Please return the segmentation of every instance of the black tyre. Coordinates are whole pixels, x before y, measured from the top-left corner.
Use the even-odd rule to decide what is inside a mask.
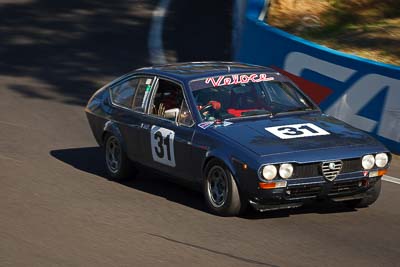
[[[112,134],[108,134],[105,138],[105,143],[104,149],[106,170],[111,180],[120,182],[126,179],[131,178],[135,175],[135,170],[131,161],[127,157],[125,153],[122,148],[121,142],[116,136]]]
[[[246,209],[247,204],[241,197],[235,179],[227,167],[223,163],[218,160],[211,160],[207,165],[205,169],[204,189],[204,194],[206,203],[211,212],[220,216],[236,216],[243,213]]]
[[[380,179],[367,191],[367,195],[364,198],[360,199],[353,200],[347,201],[345,203],[348,207],[355,208],[363,208],[367,207],[375,202],[378,198],[380,194],[381,190],[381,179]]]

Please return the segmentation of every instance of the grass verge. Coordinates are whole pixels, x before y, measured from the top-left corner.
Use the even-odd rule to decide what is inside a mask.
[[[271,5],[269,11],[267,22],[271,25],[306,39],[334,49],[377,61],[395,65],[400,65],[400,0],[354,0],[271,0]]]

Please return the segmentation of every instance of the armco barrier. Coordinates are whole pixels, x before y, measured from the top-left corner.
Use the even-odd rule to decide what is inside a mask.
[[[234,53],[235,60],[239,61],[273,67],[287,73],[300,87],[304,91],[319,104],[324,112],[372,134],[387,146],[393,152],[400,153],[400,67],[376,62],[336,51],[305,40],[270,26],[262,21],[258,20],[258,15],[262,8],[264,0],[248,0],[240,33],[235,35],[241,38],[235,42]]]

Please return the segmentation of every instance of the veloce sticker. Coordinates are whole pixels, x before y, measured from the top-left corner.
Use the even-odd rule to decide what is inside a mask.
[[[174,138],[175,134],[174,131],[156,126],[153,125],[150,132],[152,156],[154,161],[173,167],[177,166],[176,165],[174,151]]]
[[[306,123],[304,124],[298,124],[286,125],[264,128],[268,131],[274,135],[282,139],[290,139],[295,138],[308,137],[324,135],[329,135],[330,133],[319,127],[311,123]]]

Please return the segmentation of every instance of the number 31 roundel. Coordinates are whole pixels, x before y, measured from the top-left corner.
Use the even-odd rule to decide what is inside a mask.
[[[162,164],[164,164],[172,167],[176,166],[175,160],[174,149],[174,138],[175,134],[174,131],[156,126],[152,126],[150,134],[151,140],[151,147],[153,160]]]
[[[301,124],[285,125],[265,128],[265,130],[269,131],[269,132],[282,139],[290,139],[294,138],[307,137],[325,135],[329,135],[330,133],[319,127],[311,123],[304,123],[306,124]]]

